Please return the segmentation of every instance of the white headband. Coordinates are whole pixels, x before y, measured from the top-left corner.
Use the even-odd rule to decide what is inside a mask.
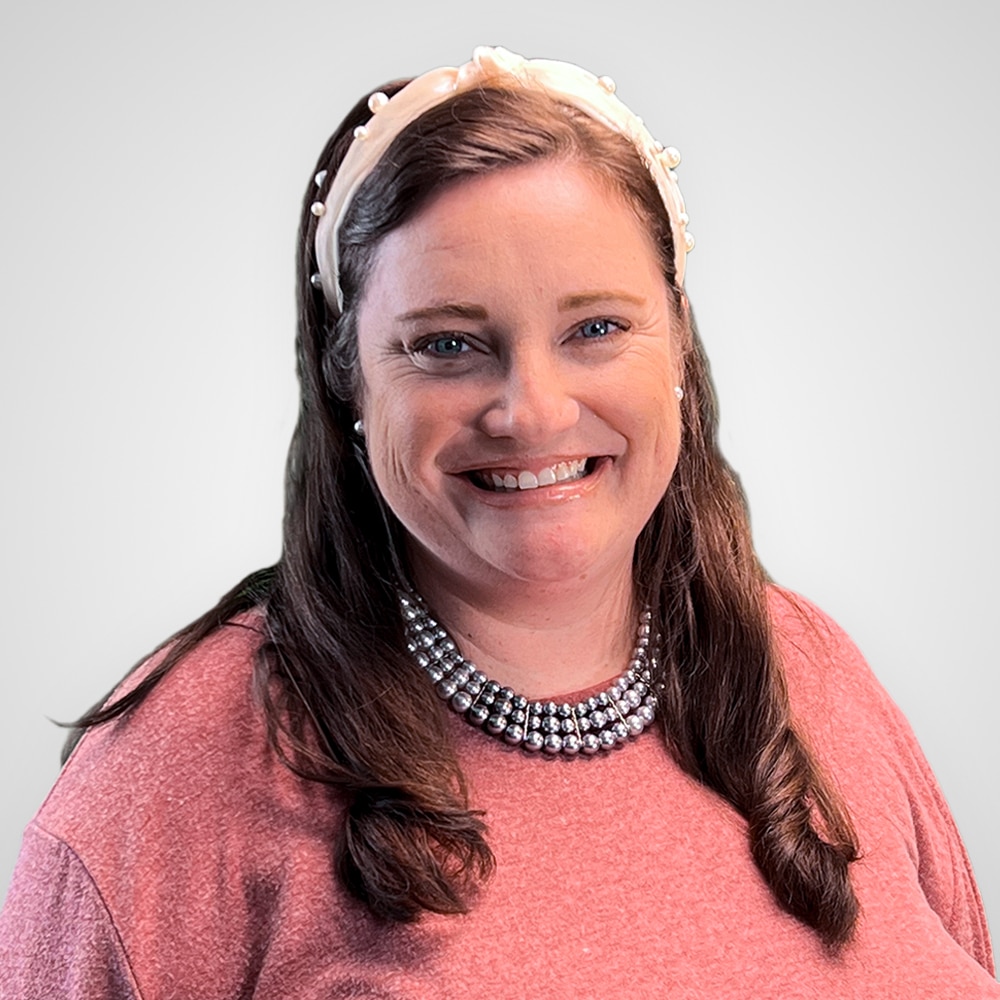
[[[445,67],[432,70],[411,81],[391,98],[380,92],[372,93],[368,103],[373,118],[354,130],[354,140],[337,172],[325,201],[314,202],[312,212],[320,218],[314,239],[319,273],[312,282],[323,289],[327,302],[339,312],[344,304],[338,276],[338,233],[355,194],[397,136],[415,119],[461,92],[481,87],[537,89],[564,104],[571,105],[632,142],[655,182],[669,216],[675,251],[676,285],[683,285],[686,255],[695,243],[686,229],[688,218],[673,168],[681,162],[679,152],[656,141],[639,118],[614,94],[615,84],[609,77],[599,77],[571,63],[539,59],[527,60],[502,48],[478,47],[469,62],[458,68]],[[317,185],[322,184],[325,172],[317,176]]]

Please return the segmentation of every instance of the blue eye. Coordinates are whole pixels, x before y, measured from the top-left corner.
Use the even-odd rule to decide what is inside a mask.
[[[447,335],[434,338],[427,341],[418,347],[419,352],[438,357],[455,357],[469,350],[467,342],[460,337],[452,335]]]
[[[584,323],[578,328],[581,335],[587,339],[598,339],[606,337],[612,334],[621,328],[619,324],[609,319],[594,319]]]

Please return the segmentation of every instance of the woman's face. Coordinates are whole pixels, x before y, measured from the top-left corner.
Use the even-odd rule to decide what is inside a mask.
[[[650,239],[626,201],[576,164],[543,161],[467,180],[447,188],[381,244],[358,311],[358,332],[366,445],[377,486],[411,537],[411,558],[417,581],[446,574],[477,587],[523,582],[549,585],[630,572],[634,541],[667,487],[677,462],[680,432],[679,407],[673,388],[679,382],[681,330]]]

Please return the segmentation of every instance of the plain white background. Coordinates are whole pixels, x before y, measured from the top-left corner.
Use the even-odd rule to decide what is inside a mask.
[[[698,246],[690,259],[688,288],[713,365],[722,405],[724,446],[749,492],[759,552],[774,578],[816,600],[848,629],[913,724],[958,819],[995,926],[1000,918],[996,622],[998,538],[996,513],[998,194],[998,7],[981,0],[948,3],[649,2],[508,1],[481,12],[463,3],[263,3],[39,2],[7,6],[0,44],[3,110],[2,261],[3,554],[4,722],[1,731],[0,893],[12,870],[22,829],[55,777],[62,734],[48,720],[73,718],[106,691],[136,658],[205,609],[239,577],[279,556],[283,457],[296,408],[293,368],[293,253],[298,204],[324,139],[361,92],[388,79],[466,60],[475,44],[501,44],[524,54],[567,59],[616,78],[620,93],[662,141],[682,149],[680,176]]]

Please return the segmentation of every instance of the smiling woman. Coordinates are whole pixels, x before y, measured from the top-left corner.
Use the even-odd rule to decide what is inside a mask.
[[[357,316],[362,410],[373,477],[380,493],[408,533],[409,572],[420,593],[466,636],[473,655],[498,679],[540,696],[605,681],[607,663],[625,662],[633,635],[621,626],[633,617],[632,555],[635,541],[667,489],[676,464],[680,437],[679,402],[671,387],[681,378],[684,320],[665,283],[656,249],[627,202],[584,166],[549,159],[465,180],[436,195],[409,221],[389,234],[379,248]],[[508,639],[498,653],[491,622],[519,620],[532,631],[527,657],[512,656]],[[542,582],[554,587],[543,608],[548,627],[540,630],[533,588]],[[569,639],[552,626],[557,616],[578,620]],[[536,664],[539,655],[554,666],[540,678]]]
[[[470,61],[365,95],[324,148],[304,200],[299,255],[299,364],[303,403],[289,458],[284,547],[280,562],[245,579],[210,612],[177,634],[85,717],[56,787],[32,823],[1,921],[3,995],[91,997],[486,997],[499,993],[592,996],[595,982],[620,982],[632,995],[704,997],[999,997],[980,900],[957,832],[909,729],[845,635],[812,604],[769,583],[754,554],[740,486],[716,447],[714,394],[682,280],[692,242],[674,170],[679,162],[615,96],[613,83],[572,66],[483,48]]]

